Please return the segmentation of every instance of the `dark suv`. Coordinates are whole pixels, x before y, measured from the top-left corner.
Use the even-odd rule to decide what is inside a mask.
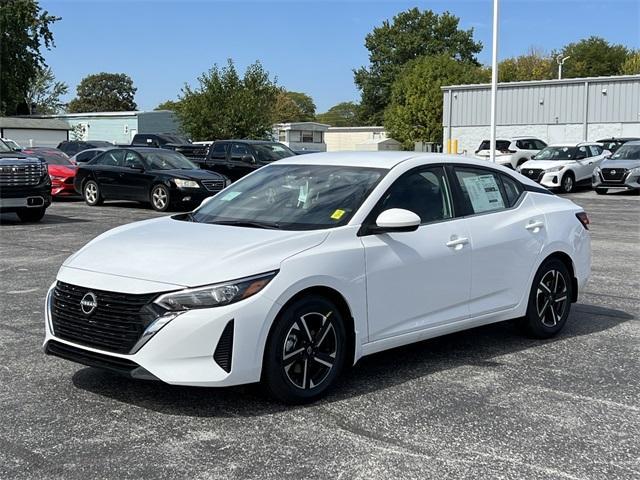
[[[13,151],[4,142],[0,141],[0,213],[15,212],[22,221],[32,222],[39,221],[44,216],[46,209],[51,203],[51,182],[46,163],[38,158]]]
[[[194,144],[178,135],[172,134],[153,134],[144,133],[135,135],[130,146],[160,148],[173,150],[183,155],[196,164],[200,166],[207,156],[207,146]]]
[[[98,148],[107,148],[115,146],[112,142],[98,140],[84,141],[78,141],[72,140],[70,141],[63,141],[58,144],[57,148],[62,151],[68,156],[71,157],[82,151],[89,149]]]
[[[251,140],[220,140],[213,143],[209,148],[209,152],[205,162],[202,167],[222,174],[235,181],[263,166],[278,160],[296,155],[293,151],[286,146],[278,142]]]

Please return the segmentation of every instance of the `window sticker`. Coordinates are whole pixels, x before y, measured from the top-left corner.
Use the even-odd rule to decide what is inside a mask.
[[[336,209],[333,213],[330,218],[334,220],[340,220],[345,213],[346,213],[345,211],[340,209]]]
[[[474,212],[477,213],[505,208],[504,202],[495,176],[491,174],[485,175],[476,175],[464,177],[463,181],[468,193]]]
[[[226,193],[224,197],[221,199],[224,201],[230,201],[232,200],[241,194],[243,192],[235,191],[231,191],[227,193]]]

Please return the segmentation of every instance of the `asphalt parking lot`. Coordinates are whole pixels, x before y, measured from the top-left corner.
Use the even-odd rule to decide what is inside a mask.
[[[118,225],[159,215],[125,202],[92,209],[77,201],[55,202],[40,225],[23,225],[12,215],[1,215],[0,232],[0,479],[173,478],[205,479],[364,478],[483,478],[588,479],[640,478],[640,196],[622,194],[599,196],[589,190],[569,196],[591,215],[593,240],[593,272],[591,281],[574,306],[566,329],[555,339],[540,342],[522,337],[510,322],[447,336],[366,358],[350,371],[328,398],[306,407],[284,407],[263,396],[258,385],[226,389],[186,388],[126,379],[42,354],[44,295],[64,259],[96,235]]]

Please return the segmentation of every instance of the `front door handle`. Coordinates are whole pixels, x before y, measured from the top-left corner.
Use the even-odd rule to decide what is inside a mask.
[[[458,250],[462,249],[464,245],[469,243],[469,242],[468,238],[464,237],[462,237],[452,236],[450,241],[446,242],[446,246]]]
[[[540,221],[533,221],[528,224],[524,227],[528,230],[536,232],[540,230],[540,229],[544,227],[544,222]]]

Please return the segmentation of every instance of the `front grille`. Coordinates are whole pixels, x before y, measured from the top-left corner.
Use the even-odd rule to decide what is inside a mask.
[[[227,323],[224,329],[219,340],[214,353],[214,361],[227,373],[231,371],[232,352],[233,348],[234,325],[234,321],[232,320]]]
[[[23,186],[33,186],[39,184],[46,168],[42,163],[21,162],[23,163],[5,164],[0,165],[0,187]]]
[[[136,295],[90,289],[61,282],[58,282],[53,292],[52,313],[51,311],[54,334],[61,339],[103,350],[118,353],[128,353],[138,341],[148,324],[154,320],[155,316],[151,310],[144,308],[157,294]],[[88,292],[95,294],[97,307],[88,315],[83,312],[81,306],[81,301]]]
[[[621,168],[603,168],[602,171],[602,177],[604,181],[622,182],[627,172],[627,169]]]
[[[111,356],[85,350],[53,340],[46,343],[45,353],[89,366],[111,370],[123,374],[130,375],[133,370],[137,369],[140,366],[131,360]]]
[[[520,173],[529,178],[535,181],[539,181],[543,174],[544,170],[540,169],[522,168],[520,172]]]
[[[221,190],[225,187],[225,182],[222,180],[204,180],[200,183],[202,183],[206,189],[210,191],[217,192]]]

